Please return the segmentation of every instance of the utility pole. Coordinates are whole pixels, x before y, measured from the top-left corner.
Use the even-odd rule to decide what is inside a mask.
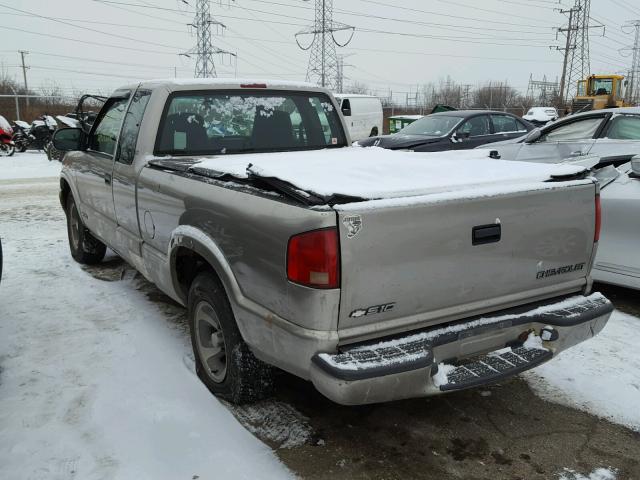
[[[623,55],[632,57],[631,67],[629,73],[629,87],[627,99],[631,104],[636,105],[640,102],[640,20],[631,20],[623,28],[623,32],[625,27],[634,27],[635,31],[634,43],[633,46],[625,47],[619,51]]]
[[[216,30],[216,34],[223,33],[226,26],[213,18],[210,13],[210,0],[197,0],[196,5],[196,12],[193,23],[188,25],[192,27],[196,30],[196,46],[182,55],[190,58],[192,54],[196,54],[196,63],[194,72],[194,76],[198,78],[209,78],[217,76],[214,58],[216,54],[235,56],[234,53],[214,47],[212,40],[212,25]]]
[[[17,51],[20,53],[21,57],[24,85],[25,91],[25,95],[29,94],[28,89],[27,76],[26,71],[28,68],[25,64],[25,55],[30,54],[28,53],[30,52],[22,50]],[[26,99],[26,104],[27,110],[29,107],[29,97],[27,95]]]
[[[314,82],[321,86],[333,89],[338,88],[339,66],[338,57],[336,53],[336,46],[344,48],[351,40],[355,31],[355,27],[333,21],[333,0],[315,0],[315,12],[314,25],[304,29],[295,34],[296,43],[303,50],[310,50],[310,54],[306,78],[309,82]],[[336,40],[334,34],[339,31],[350,31],[351,35],[345,43],[341,44]],[[313,35],[311,42],[305,48],[300,42],[300,37]]]

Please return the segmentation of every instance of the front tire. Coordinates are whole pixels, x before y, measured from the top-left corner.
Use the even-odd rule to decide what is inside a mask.
[[[101,262],[106,253],[106,245],[94,237],[88,229],[84,225],[80,216],[75,202],[72,196],[68,195],[66,213],[69,245],[72,257],[78,262],[82,264],[92,265]]]
[[[210,273],[201,273],[193,280],[188,297],[188,314],[192,345],[195,358],[196,373],[201,380],[214,395],[236,404],[241,404],[257,401],[269,395],[273,388],[273,368],[256,358],[242,338],[223,287],[219,281]]]

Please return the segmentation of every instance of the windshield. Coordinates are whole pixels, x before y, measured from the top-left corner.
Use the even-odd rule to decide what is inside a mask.
[[[414,122],[402,129],[399,133],[409,135],[441,136],[445,135],[449,132],[461,121],[460,117],[437,115],[432,116],[426,116]]]
[[[603,79],[593,79],[590,85],[591,89],[590,95],[610,95],[612,92],[613,80],[609,78]]]
[[[170,97],[164,112],[156,144],[156,153],[181,155],[304,150],[347,146],[338,114],[327,96],[321,93],[266,91],[227,92],[212,91],[208,92],[180,92]]]
[[[13,132],[12,131],[11,127],[8,121],[2,116],[0,116],[0,129],[4,130],[9,133]]]

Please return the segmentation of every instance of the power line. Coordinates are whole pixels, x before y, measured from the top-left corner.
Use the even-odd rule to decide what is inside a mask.
[[[80,29],[113,37],[135,42],[174,49],[175,49],[175,45],[168,45],[157,43],[117,34],[111,32],[107,32],[74,24],[69,22],[38,14],[34,12],[31,12],[15,8],[5,4],[0,3],[0,7],[4,7],[7,9],[30,15],[39,18],[44,19],[65,25]]]
[[[78,44],[96,45],[102,47],[107,47],[139,52],[169,55],[175,54],[171,52],[165,52],[154,50],[142,49],[131,47],[126,47],[122,46],[91,41],[90,40],[66,37],[57,35],[31,31],[20,28],[16,28],[0,25],[0,29],[15,31],[23,33],[27,33],[46,37],[72,41]]]

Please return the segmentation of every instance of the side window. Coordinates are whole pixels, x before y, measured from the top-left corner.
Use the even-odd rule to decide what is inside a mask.
[[[518,123],[515,118],[511,117],[507,115],[491,115],[491,119],[493,124],[494,129],[494,133],[510,133],[519,131]]]
[[[587,139],[592,138],[600,125],[602,123],[603,117],[598,117],[594,118],[588,118],[581,120],[572,122],[555,128],[538,140],[538,142],[546,142],[563,141]]]
[[[612,119],[608,130],[605,136],[610,139],[631,140],[640,140],[640,116],[616,116]]]
[[[489,118],[487,115],[482,115],[480,116],[474,117],[466,121],[462,125],[458,130],[458,132],[464,134],[464,136],[473,137],[486,135],[490,135]]]
[[[126,106],[128,102],[128,98],[117,98],[115,99],[110,99],[105,106],[105,113],[98,118],[98,123],[94,127],[93,132],[89,140],[89,147],[91,150],[113,155],[115,151],[115,148]]]
[[[333,105],[327,101],[322,101],[318,98],[312,98],[308,101],[314,109],[323,131],[325,145],[336,144],[338,139],[334,136],[333,132],[337,131],[338,127],[334,122],[335,118],[333,115],[329,117],[328,113],[334,110]],[[344,102],[349,102],[349,100],[345,98]]]
[[[118,162],[129,165],[133,162],[140,125],[148,102],[151,94],[151,91],[142,91],[138,90],[132,99],[124,120],[119,147],[119,154],[117,160]]]

